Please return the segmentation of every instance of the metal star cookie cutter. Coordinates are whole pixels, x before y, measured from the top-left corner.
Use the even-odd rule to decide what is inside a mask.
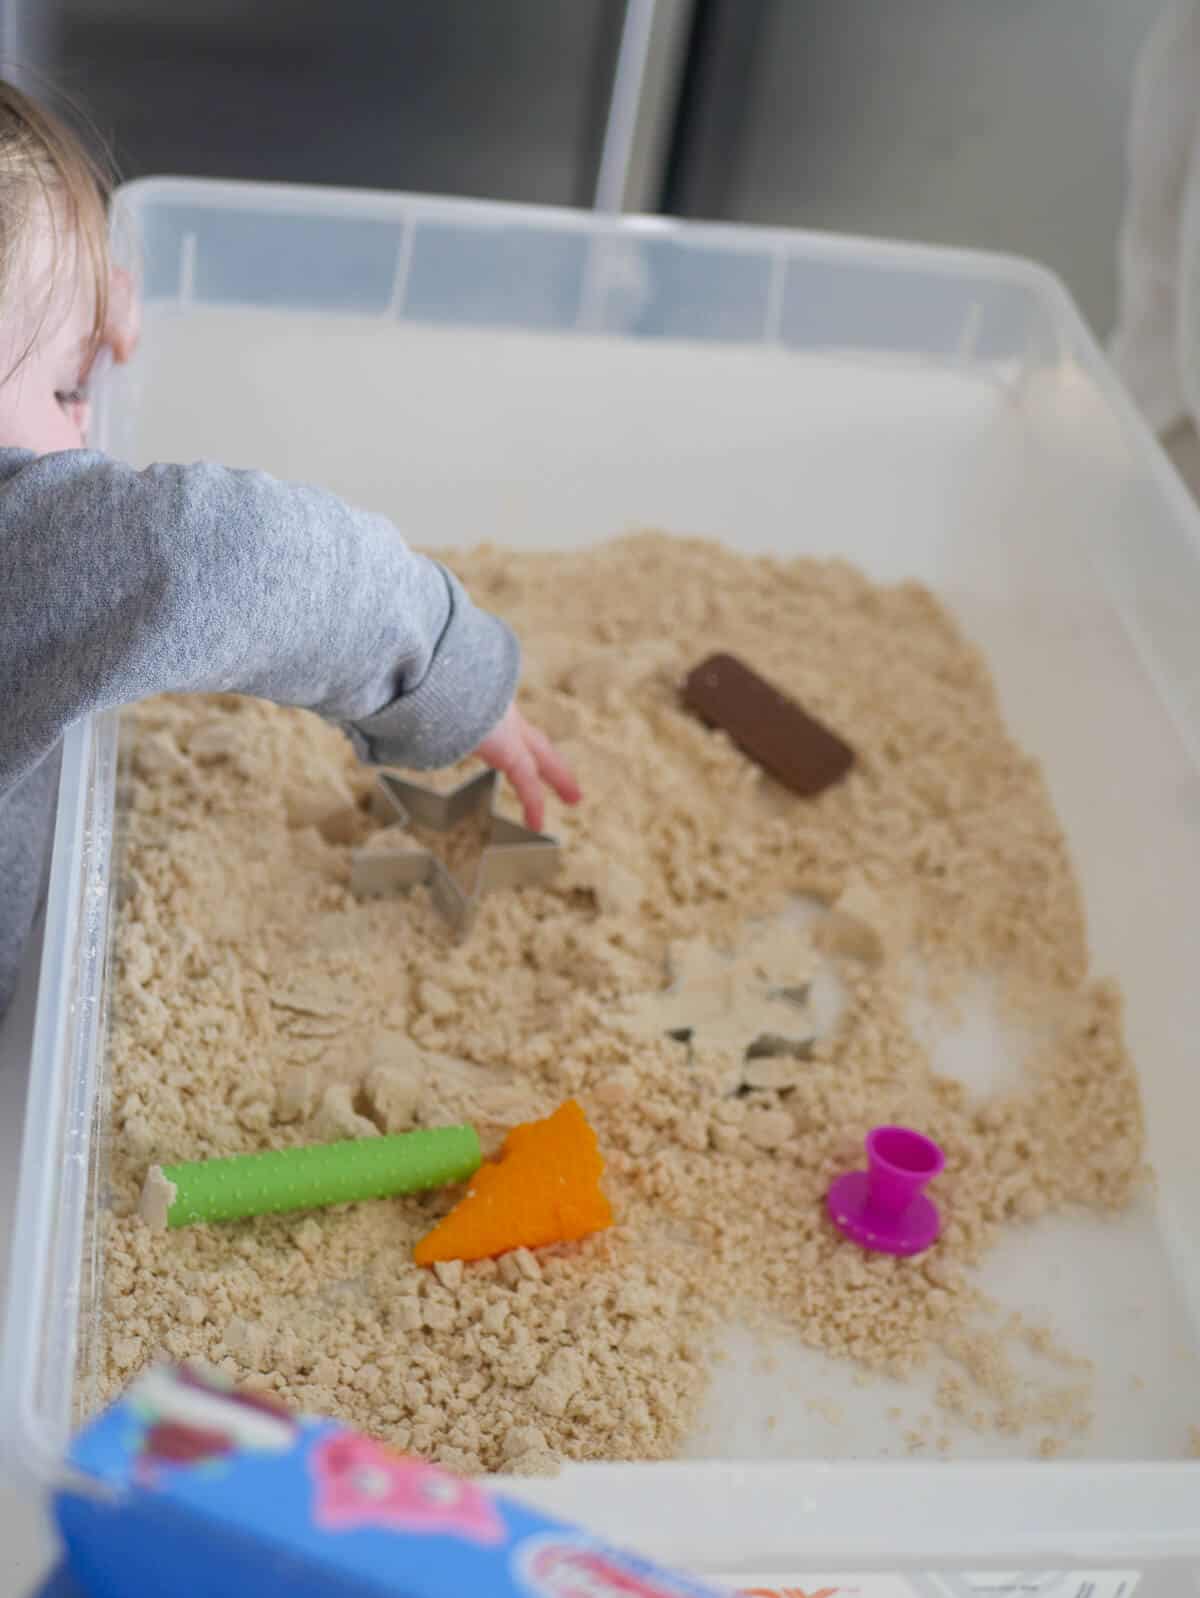
[[[405,825],[415,823],[439,832],[449,832],[476,814],[487,814],[488,840],[476,864],[475,881],[468,892],[439,858],[421,848],[354,850],[351,859],[351,890],[360,898],[378,897],[420,885],[428,885],[436,907],[460,936],[469,932],[483,896],[496,890],[544,883],[556,873],[562,853],[558,840],[496,814],[494,807],[497,773],[489,770],[442,794],[381,771],[372,804],[375,815]]]

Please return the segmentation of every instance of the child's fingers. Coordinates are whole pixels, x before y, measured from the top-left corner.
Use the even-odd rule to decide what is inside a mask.
[[[577,803],[581,797],[580,787],[569,765],[544,733],[535,727],[528,727],[527,740],[540,775],[560,798],[571,805]]]
[[[477,754],[509,780],[521,803],[526,824],[534,830],[540,830],[544,821],[545,802],[542,784],[544,780],[566,803],[576,804],[581,796],[580,788],[568,764],[544,733],[529,724],[515,707],[511,707],[503,721],[480,747]]]
[[[544,798],[537,763],[533,753],[525,741],[516,740],[505,753],[505,759],[500,768],[511,783],[521,803],[526,825],[534,830],[540,830],[544,817]]]

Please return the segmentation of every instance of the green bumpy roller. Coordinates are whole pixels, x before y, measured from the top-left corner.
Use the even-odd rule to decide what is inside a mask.
[[[150,1226],[172,1229],[195,1223],[236,1220],[263,1214],[305,1210],[336,1204],[397,1196],[465,1181],[479,1168],[483,1156],[475,1128],[463,1125],[150,1168],[143,1190],[141,1213]]]

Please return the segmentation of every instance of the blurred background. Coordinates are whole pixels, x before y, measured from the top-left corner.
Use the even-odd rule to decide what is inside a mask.
[[[597,194],[624,27],[636,11],[640,53],[620,85],[631,134],[611,157],[603,197],[627,208],[704,218],[783,224],[1007,250],[1040,259],[1062,274],[1099,333],[1111,327],[1116,304],[1116,244],[1124,184],[1126,120],[1134,56],[1162,0],[657,0],[387,0],[0,0],[3,58],[63,87],[87,107],[126,175],[173,173],[397,188],[590,206]]]

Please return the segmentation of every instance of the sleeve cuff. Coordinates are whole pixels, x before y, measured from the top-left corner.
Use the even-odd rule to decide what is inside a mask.
[[[476,749],[502,718],[515,696],[521,656],[516,638],[506,624],[473,604],[456,578],[444,571],[449,593],[449,616],[429,669],[419,685],[370,716],[347,724],[347,730],[361,758],[375,764],[393,764],[415,769],[432,769],[452,765]]]

